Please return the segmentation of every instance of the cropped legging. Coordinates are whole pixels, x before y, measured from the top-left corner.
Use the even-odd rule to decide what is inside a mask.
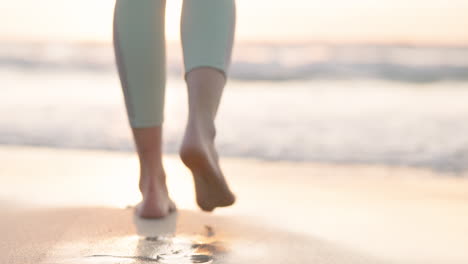
[[[164,106],[166,79],[165,12],[166,0],[116,0],[114,19],[114,50],[130,126],[134,128],[157,126],[162,124],[164,120]],[[236,13],[235,0],[184,0],[182,9],[181,22],[181,35],[184,69],[183,78],[187,81],[187,73],[197,67],[210,67],[220,72],[226,79],[231,59],[235,30]]]

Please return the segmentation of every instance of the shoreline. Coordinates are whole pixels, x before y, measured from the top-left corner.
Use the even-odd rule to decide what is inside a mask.
[[[382,162],[335,161],[325,161],[285,159],[259,157],[253,156],[249,156],[241,157],[237,155],[221,155],[221,161],[225,159],[227,160],[246,161],[259,162],[303,165],[326,167],[341,167],[364,168],[385,168],[391,170],[411,170],[420,171],[424,173],[427,172],[433,176],[438,177],[463,178],[468,178],[468,169],[456,170],[445,169],[423,165],[403,165],[398,163],[393,164]],[[72,152],[77,153],[86,153],[111,154],[136,156],[136,150],[111,149],[93,148],[94,147],[84,148],[86,147],[80,148],[64,146],[25,145],[19,144],[6,144],[2,143],[0,146],[0,150],[10,148],[14,150],[40,150],[53,152],[56,151]],[[176,152],[168,152],[162,154],[170,159],[179,159],[179,158]]]

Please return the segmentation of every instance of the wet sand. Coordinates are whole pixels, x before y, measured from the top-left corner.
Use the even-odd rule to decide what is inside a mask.
[[[239,199],[233,207],[215,210],[212,214],[199,211],[194,202],[193,184],[189,173],[176,156],[167,156],[165,163],[170,191],[179,208],[178,212],[163,220],[142,220],[134,217],[131,206],[140,200],[137,191],[137,159],[133,154],[98,151],[84,151],[2,146],[0,150],[0,235],[0,263],[253,263],[468,263],[468,175],[447,175],[423,169],[370,166],[277,162],[226,158],[222,160],[222,166]]]

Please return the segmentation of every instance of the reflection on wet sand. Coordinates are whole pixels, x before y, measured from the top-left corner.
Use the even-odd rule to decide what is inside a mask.
[[[104,259],[127,259],[136,260],[142,262],[175,263],[179,264],[184,263],[212,263],[215,255],[219,257],[227,250],[222,247],[221,242],[216,240],[214,231],[212,227],[207,225],[204,226],[205,230],[199,234],[185,235],[180,234],[176,236],[176,229],[177,219],[179,212],[176,212],[163,219],[153,220],[142,219],[134,215],[133,218],[138,236],[135,254],[131,256],[116,255],[98,254],[88,256],[87,258],[96,258],[97,261]]]
[[[113,236],[102,239],[87,238],[58,244],[50,253],[45,263],[56,264],[93,263],[97,264],[134,263],[233,263],[339,263],[383,263],[382,261],[353,252],[331,243],[305,236],[265,227],[246,217],[229,217],[184,210],[180,210],[164,219],[158,220],[145,220],[134,216],[131,210],[125,210],[125,215],[120,214],[122,222],[133,223],[133,232],[118,236]],[[105,225],[108,219],[87,219],[97,225],[89,228],[102,228],[98,225]],[[95,209],[107,211],[107,217],[120,209]],[[74,209],[75,213],[81,209]]]

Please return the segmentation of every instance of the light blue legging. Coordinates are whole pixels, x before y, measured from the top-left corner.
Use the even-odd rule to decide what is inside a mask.
[[[116,59],[130,125],[134,128],[157,126],[162,124],[164,120],[164,102],[166,81],[165,12],[166,0],[117,0],[114,15],[114,47]],[[221,72],[226,79],[230,63],[235,33],[236,15],[235,0],[184,0],[182,9],[181,24],[181,37],[183,50],[184,70],[185,81],[188,72],[197,67],[211,67]]]

